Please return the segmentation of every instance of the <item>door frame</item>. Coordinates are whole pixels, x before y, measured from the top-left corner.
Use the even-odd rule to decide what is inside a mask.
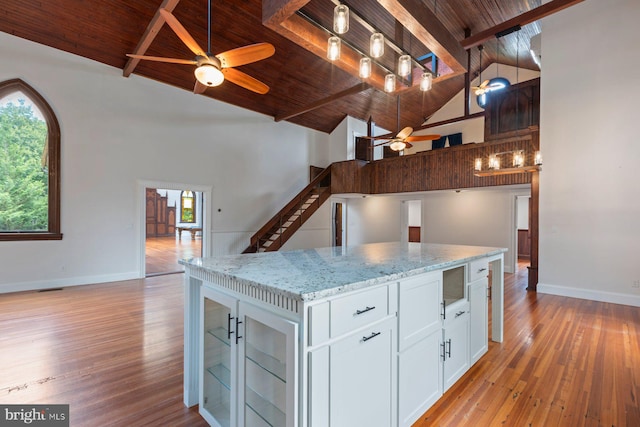
[[[342,204],[342,247],[346,247],[348,243],[347,238],[348,235],[347,230],[347,198],[331,198],[331,246],[334,247],[335,245],[335,236],[336,232],[335,227],[335,205],[339,203]]]
[[[145,248],[146,238],[146,189],[151,188],[173,190],[183,190],[187,189],[202,193],[202,250],[202,257],[207,257],[211,253],[210,234],[212,197],[213,187],[209,186],[195,184],[175,183],[161,181],[147,180],[137,180],[137,198],[136,209],[138,220],[136,223],[136,230],[138,250],[138,262],[137,269],[139,278],[145,278],[146,272],[146,252]]]

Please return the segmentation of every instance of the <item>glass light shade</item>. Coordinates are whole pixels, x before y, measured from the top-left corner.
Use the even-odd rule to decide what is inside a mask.
[[[396,78],[394,74],[387,74],[385,77],[384,90],[389,93],[395,91],[396,87]]]
[[[482,169],[482,159],[480,158],[476,158],[475,161],[474,165],[474,169],[477,171],[481,171]]]
[[[421,78],[420,85],[420,90],[423,91],[427,91],[431,90],[433,77],[431,73],[423,73]]]
[[[495,170],[500,169],[500,159],[495,155],[490,155],[489,158],[489,169],[493,169]]]
[[[384,53],[384,35],[381,33],[373,33],[370,38],[370,56],[374,58],[380,58]]]
[[[535,165],[539,166],[542,165],[543,159],[542,160],[542,155],[540,151],[536,151],[535,154],[534,161]]]
[[[371,76],[372,70],[371,63],[371,59],[367,57],[364,57],[360,59],[359,68],[359,76],[362,78],[368,78]]]
[[[398,75],[404,77],[408,76],[411,72],[411,57],[408,55],[401,55],[398,60]]]
[[[513,167],[522,167],[524,164],[524,153],[521,151],[517,151],[519,152],[515,152],[513,156]]]
[[[332,61],[336,60],[340,58],[341,42],[339,37],[333,36],[328,39],[327,52],[327,58]]]
[[[406,147],[406,143],[401,140],[394,140],[390,145],[389,147],[394,151],[401,151],[405,149]]]
[[[339,5],[334,8],[334,13],[333,26],[334,32],[338,34],[342,34],[346,33],[349,29],[349,8],[345,5]]]
[[[210,64],[203,64],[195,69],[194,73],[197,80],[204,85],[211,87],[217,86],[221,84],[224,80],[224,75],[219,69],[214,66]]]

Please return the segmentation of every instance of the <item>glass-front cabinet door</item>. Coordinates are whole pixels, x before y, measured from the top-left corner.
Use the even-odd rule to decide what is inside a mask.
[[[203,286],[201,302],[201,318],[203,324],[200,347],[202,351],[200,375],[200,413],[210,425],[221,427],[236,426],[236,408],[237,380],[234,374],[236,370],[236,342],[237,326],[236,299]]]
[[[243,343],[239,348],[240,371],[241,397],[241,405],[239,409],[240,425],[256,427],[278,426],[291,427],[297,425],[297,358],[297,323],[289,321],[250,304],[240,302],[239,310],[243,324]]]

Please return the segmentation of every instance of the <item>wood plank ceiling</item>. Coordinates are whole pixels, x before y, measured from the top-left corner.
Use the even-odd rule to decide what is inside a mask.
[[[285,28],[286,19],[301,20],[304,14],[330,29],[334,0],[211,0],[211,49],[213,54],[257,42],[269,42],[275,46],[276,54],[265,60],[238,68],[268,84],[270,92],[261,96],[226,81],[217,88],[208,88],[202,95],[261,113],[324,132],[330,132],[348,115],[364,120],[372,118],[376,125],[392,131],[405,126],[418,127],[465,86],[464,70],[467,66],[466,53],[460,44],[465,38],[465,28],[473,35],[541,6],[541,0],[352,0],[345,2],[368,22],[416,58],[435,51],[445,65],[438,69],[440,75],[429,92],[424,93],[413,87],[387,95],[374,80],[364,82],[346,66],[329,62],[322,52],[312,53],[311,36],[297,35],[298,41]],[[18,0],[3,0],[0,9],[0,31],[123,69],[127,63],[126,53],[133,53],[160,6],[168,4],[176,17],[202,47],[207,47],[207,0],[103,0],[99,1],[51,0],[41,2]],[[530,38],[541,31],[537,21],[523,27],[520,32],[485,41],[482,61],[483,69],[494,62],[537,69],[528,52]],[[143,61],[133,67],[133,73],[190,91],[194,88],[194,66]],[[190,59],[194,56],[166,25],[162,25],[146,50],[145,55]],[[343,36],[345,40],[366,52],[370,33],[352,19],[350,32]],[[385,67],[395,71],[396,53],[389,49],[381,60]],[[479,51],[471,47],[471,77],[477,75],[479,68]],[[277,12],[267,24],[264,12]],[[425,42],[434,33],[438,43]],[[286,14],[281,5],[295,13]],[[400,97],[400,116],[398,121],[398,97]]]

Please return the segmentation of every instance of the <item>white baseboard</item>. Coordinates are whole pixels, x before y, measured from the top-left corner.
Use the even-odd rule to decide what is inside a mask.
[[[609,292],[597,290],[583,289],[538,283],[537,288],[537,292],[539,293],[570,297],[574,298],[625,305],[640,307],[640,295],[625,294]]]
[[[139,272],[131,272],[126,273],[98,276],[92,276],[65,278],[52,280],[48,280],[25,282],[4,284],[0,284],[0,294],[4,293],[28,291],[74,286],[131,280],[140,278]]]

